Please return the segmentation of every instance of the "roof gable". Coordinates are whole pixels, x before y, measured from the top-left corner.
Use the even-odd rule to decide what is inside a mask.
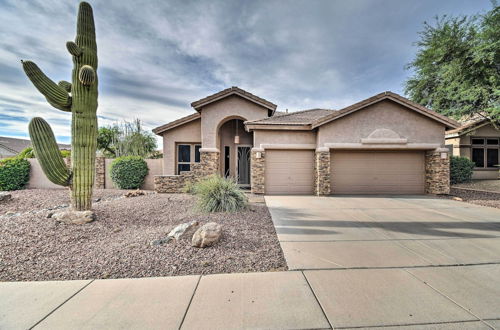
[[[224,90],[191,103],[191,105],[196,111],[200,112],[202,108],[207,105],[228,97],[232,95],[237,95],[261,106],[265,108],[274,112],[277,106],[271,102],[257,96],[235,86]]]
[[[461,136],[479,128],[489,125],[493,125],[491,126],[494,127],[493,123],[488,119],[487,118],[483,118],[483,119],[476,120],[465,124],[457,128],[450,130],[446,131],[446,137],[448,138]]]
[[[455,128],[459,126],[459,123],[449,118],[409,100],[393,92],[388,91],[376,95],[340,110],[336,111],[329,115],[319,118],[312,124],[311,128],[315,128],[356,112],[376,103],[386,100],[390,100],[404,106],[406,108],[414,111],[422,115],[439,122],[450,128]]]

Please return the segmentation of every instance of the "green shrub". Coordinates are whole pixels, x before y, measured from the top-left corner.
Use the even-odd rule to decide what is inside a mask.
[[[69,150],[63,150],[65,149],[61,150],[60,149],[61,155],[63,158],[67,158],[71,157],[71,151]]]
[[[192,189],[193,193],[198,197],[198,207],[200,211],[207,212],[234,212],[246,208],[247,198],[243,192],[239,188],[234,180],[224,178],[214,175],[195,183]]]
[[[113,182],[118,188],[123,189],[138,189],[143,182],[145,177],[148,173],[148,168],[147,164],[144,159],[138,156],[126,156],[117,158],[112,162],[110,172],[111,170],[111,177]]]
[[[0,161],[0,191],[5,191],[18,190],[23,189],[29,180],[30,168],[30,163],[25,159],[18,157],[12,157]]]
[[[474,166],[475,168],[475,163],[465,157],[451,156],[450,159],[450,183],[453,184],[461,183],[470,181],[472,177]]]
[[[16,157],[21,158],[36,158],[34,151],[32,147],[27,147],[19,153]],[[71,157],[71,152],[70,150],[66,150],[62,149],[64,150],[60,150],[61,154],[62,157],[65,158]]]
[[[23,150],[16,156],[19,158],[35,158],[35,156],[34,151],[32,147],[28,147]]]

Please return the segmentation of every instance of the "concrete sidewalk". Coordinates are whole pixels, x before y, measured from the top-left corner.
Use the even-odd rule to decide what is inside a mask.
[[[133,279],[117,279],[86,281],[10,282],[0,283],[0,329],[152,329],[317,329],[379,327],[391,329],[395,326],[409,329],[494,329],[500,326],[500,264],[479,266],[338,270],[321,270],[193,276]]]

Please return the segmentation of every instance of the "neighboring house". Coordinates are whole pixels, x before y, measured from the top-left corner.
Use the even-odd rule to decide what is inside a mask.
[[[16,155],[26,148],[31,146],[31,142],[30,140],[14,138],[6,137],[0,137],[0,158],[6,158],[11,157]],[[61,150],[70,150],[72,145],[67,144],[57,144]]]
[[[488,119],[483,119],[470,122],[452,130],[446,131],[446,146],[452,151],[452,155],[466,157],[472,160],[476,165],[473,174],[473,179],[497,179],[499,168],[495,165],[499,165],[500,139],[500,132]]]
[[[384,92],[338,111],[326,109],[314,109],[283,114],[275,112],[276,105],[239,88],[232,87],[192,103],[195,113],[154,129],[153,132],[163,137],[164,162],[163,166],[164,175],[155,177],[155,189],[159,192],[178,192],[190,180],[212,174],[234,177],[240,185],[250,186],[253,193],[278,194],[416,194],[449,192],[449,165],[448,150],[445,146],[445,130],[458,128],[457,122],[391,92]]]

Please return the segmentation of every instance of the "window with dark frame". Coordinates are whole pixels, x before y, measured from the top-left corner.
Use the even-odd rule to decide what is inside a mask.
[[[477,168],[487,168],[496,169],[499,164],[500,138],[478,138],[474,137],[476,138],[471,138],[471,159],[475,164]]]
[[[180,174],[181,172],[190,171],[192,164],[200,162],[200,154],[201,144],[189,144],[181,143],[177,145],[177,163],[176,174]]]

